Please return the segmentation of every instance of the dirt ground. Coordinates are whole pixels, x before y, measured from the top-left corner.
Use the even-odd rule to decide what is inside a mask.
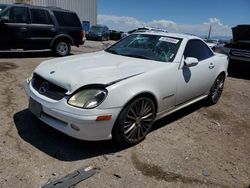
[[[213,106],[206,106],[201,102],[184,109],[156,122],[152,131],[142,143],[130,148],[122,148],[111,141],[91,142],[80,141],[69,137],[51,128],[38,120],[27,110],[28,102],[23,86],[25,80],[36,66],[46,59],[54,58],[50,52],[43,52],[39,53],[0,53],[0,171],[0,187],[16,187],[20,188],[39,187],[50,181],[64,176],[82,167],[92,166],[96,168],[97,172],[94,176],[80,183],[75,187],[125,187],[130,188],[141,187],[233,187],[248,188],[250,183],[250,63],[238,62],[230,62],[229,75],[226,81],[224,92],[218,104]],[[88,42],[82,47],[73,49],[73,54],[84,53],[103,49],[100,42]]]

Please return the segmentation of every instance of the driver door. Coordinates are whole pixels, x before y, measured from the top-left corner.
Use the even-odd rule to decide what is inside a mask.
[[[26,7],[12,7],[5,12],[4,18],[6,21],[5,23],[1,24],[1,35],[2,33],[1,39],[0,39],[2,43],[1,47],[5,49],[25,48],[26,44],[27,44],[27,40],[29,36],[29,17],[28,8]]]
[[[203,95],[204,94],[209,92],[212,85],[214,81],[215,70],[215,66],[213,63],[213,58],[214,54],[200,39],[189,40],[186,46],[184,53],[184,55],[180,69],[178,70],[177,93],[176,101],[176,105],[179,105]],[[198,59],[198,64],[193,66],[185,66],[185,57],[193,57]]]

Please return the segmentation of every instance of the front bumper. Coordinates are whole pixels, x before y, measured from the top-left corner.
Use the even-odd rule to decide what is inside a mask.
[[[232,59],[237,60],[250,62],[250,52],[249,50],[245,50],[230,48],[224,48],[224,51],[228,53],[229,58]]]
[[[49,98],[40,94],[32,87],[30,83],[25,83],[25,90],[28,96],[29,97],[36,102],[41,105],[41,112],[39,116],[37,116],[40,120],[52,127],[72,137],[82,140],[96,141],[97,140],[107,140],[112,138],[112,129],[115,122],[122,108],[100,109],[82,109],[73,107],[67,104],[67,100],[68,99],[64,98],[58,101]],[[96,121],[96,117],[104,115],[112,115],[111,119],[107,121]]]

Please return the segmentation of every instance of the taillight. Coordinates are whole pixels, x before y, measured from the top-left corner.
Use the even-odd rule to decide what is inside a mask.
[[[85,32],[82,28],[80,34],[82,39],[83,38],[85,37]]]

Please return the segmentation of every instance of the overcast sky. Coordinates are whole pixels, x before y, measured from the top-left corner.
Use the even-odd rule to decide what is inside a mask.
[[[117,0],[98,0],[98,23],[107,25],[111,29],[126,31],[139,27],[148,26],[166,29],[171,32],[190,33],[198,35],[207,35],[210,25],[212,25],[212,36],[220,36],[231,37],[231,27],[241,24],[250,24],[250,0],[170,0],[123,0],[125,1]]]

